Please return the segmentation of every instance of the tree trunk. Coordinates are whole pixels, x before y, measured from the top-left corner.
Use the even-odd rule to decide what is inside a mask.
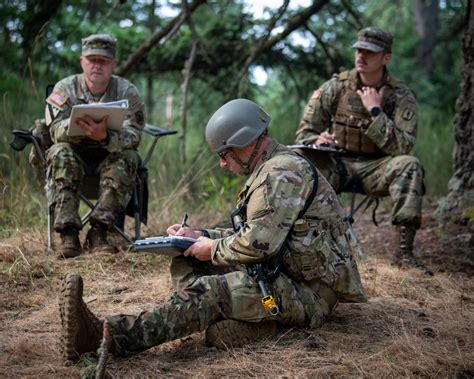
[[[417,53],[418,67],[423,67],[429,79],[432,76],[433,62],[432,52],[435,46],[437,38],[439,6],[439,0],[417,0],[413,2],[414,8],[414,17],[415,29],[420,41]]]
[[[464,70],[461,85],[461,91],[456,103],[456,115],[454,121],[454,128],[455,142],[453,152],[453,164],[454,172],[449,182],[448,189],[448,195],[440,201],[436,214],[440,223],[444,224],[449,221],[455,221],[463,223],[469,223],[470,228],[474,231],[474,177],[473,173],[474,165],[474,117],[473,113],[474,107],[474,94],[473,90],[474,80],[474,9],[472,5],[472,0],[468,0],[467,7],[467,19],[463,41],[464,63]]]

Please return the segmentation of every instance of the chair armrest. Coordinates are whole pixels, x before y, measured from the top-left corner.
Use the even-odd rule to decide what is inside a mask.
[[[157,127],[150,124],[146,124],[143,130],[144,130],[145,133],[154,137],[162,137],[162,136],[175,134],[178,132],[175,130],[171,130]]]
[[[10,144],[11,148],[16,151],[23,151],[28,144],[33,143],[34,143],[35,139],[31,131],[22,129],[14,129],[10,131],[14,136],[13,140]]]

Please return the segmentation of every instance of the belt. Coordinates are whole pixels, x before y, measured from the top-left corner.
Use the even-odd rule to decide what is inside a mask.
[[[331,310],[337,305],[338,301],[338,297],[335,291],[329,287],[325,285],[320,283],[319,288],[317,292],[319,296],[325,300],[328,304],[330,310]]]

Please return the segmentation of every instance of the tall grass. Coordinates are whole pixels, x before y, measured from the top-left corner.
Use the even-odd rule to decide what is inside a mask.
[[[150,224],[154,231],[163,231],[165,226],[180,220],[184,212],[191,213],[196,217],[201,213],[207,214],[228,212],[235,202],[236,196],[244,180],[218,168],[218,161],[208,149],[204,140],[204,129],[206,118],[217,108],[213,103],[217,103],[223,99],[213,99],[212,104],[202,103],[192,114],[193,118],[189,123],[186,148],[187,162],[181,163],[179,159],[177,135],[167,136],[160,139],[148,167],[150,196],[149,201]],[[16,90],[9,88],[3,95],[3,111],[0,117],[0,209],[0,237],[11,234],[16,229],[30,225],[46,226],[46,200],[43,189],[44,181],[29,165],[27,157],[29,148],[20,153],[15,152],[9,147],[12,137],[10,130],[14,128],[29,128],[43,113],[43,101],[38,100],[37,92],[25,85]],[[421,160],[426,171],[425,182],[428,195],[436,196],[445,192],[452,170],[451,158],[453,143],[453,130],[452,115],[432,108],[421,106],[417,143],[413,153]],[[302,110],[299,101],[288,101],[296,97],[296,93],[286,98],[282,94],[288,90],[276,81],[260,93],[257,100],[273,117],[269,132],[284,144],[291,144]],[[140,154],[144,157],[152,138],[144,134],[140,147]],[[209,225],[220,220],[198,220]],[[179,122],[175,121],[174,129],[179,129]],[[285,99],[283,106],[279,99]],[[205,112],[204,108],[212,109]]]
[[[425,179],[426,193],[429,195],[440,195],[446,192],[447,188],[447,184],[453,172],[452,163],[452,154],[454,142],[454,133],[453,114],[446,113],[432,108],[427,108],[421,107],[420,118],[418,125],[418,133],[417,142],[413,152],[420,160],[425,170]]]

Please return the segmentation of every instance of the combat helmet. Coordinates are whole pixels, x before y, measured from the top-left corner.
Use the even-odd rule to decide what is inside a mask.
[[[263,134],[270,122],[271,118],[262,108],[252,101],[240,98],[228,102],[219,108],[208,121],[205,134],[207,143],[213,152],[219,153],[228,148],[233,147],[242,148],[247,146]]]

